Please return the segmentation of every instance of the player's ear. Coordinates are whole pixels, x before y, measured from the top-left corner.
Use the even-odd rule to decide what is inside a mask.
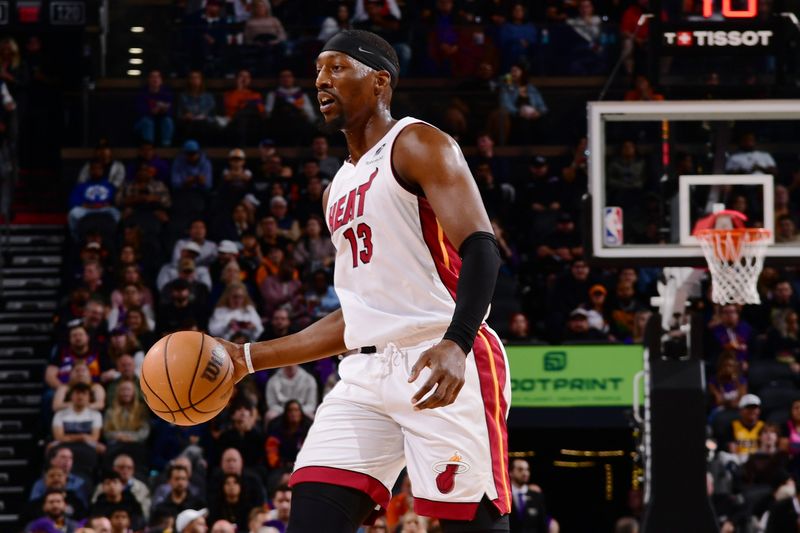
[[[391,85],[391,76],[388,71],[382,70],[377,72],[374,78],[375,81],[374,86],[375,95],[378,95]]]

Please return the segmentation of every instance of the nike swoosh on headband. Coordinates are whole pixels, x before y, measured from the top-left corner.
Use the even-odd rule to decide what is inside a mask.
[[[364,53],[366,53],[370,54],[375,55],[373,52],[366,50],[359,46],[358,49],[360,51]]]

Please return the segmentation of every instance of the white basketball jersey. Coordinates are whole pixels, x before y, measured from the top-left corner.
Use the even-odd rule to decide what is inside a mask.
[[[407,125],[423,122],[407,116],[396,123],[356,164],[345,162],[332,181],[326,208],[327,223],[336,249],[334,284],[344,314],[346,346],[350,349],[393,342],[399,346],[441,337],[450,323],[455,307],[455,293],[461,261],[456,251],[447,239],[428,202],[403,188],[395,177],[391,160],[394,140]]]

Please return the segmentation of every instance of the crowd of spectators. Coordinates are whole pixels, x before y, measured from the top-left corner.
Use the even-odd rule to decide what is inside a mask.
[[[339,308],[331,282],[334,253],[321,204],[322,193],[342,163],[314,127],[319,119],[313,94],[298,85],[294,73],[305,75],[322,42],[341,28],[362,28],[382,34],[397,50],[404,74],[463,78],[463,91],[479,91],[483,97],[469,107],[455,100],[443,116],[443,127],[458,138],[474,140],[478,153],[468,161],[492,222],[502,256],[501,281],[515,288],[494,306],[493,323],[507,343],[642,343],[658,271],[647,268],[598,269],[590,266],[577,225],[587,184],[586,138],[577,138],[566,157],[500,157],[494,145],[539,140],[548,106],[528,75],[547,71],[586,75],[607,72],[612,51],[621,44],[633,53],[624,68],[632,75],[646,35],[632,25],[648,2],[577,1],[522,3],[437,1],[401,9],[394,0],[314,3],[319,12],[298,11],[299,1],[181,1],[182,92],[173,94],[160,70],[152,70],[134,103],[138,117],[130,129],[141,140],[136,158],[119,162],[104,140],[78,173],[69,201],[68,223],[73,246],[50,362],[46,370],[43,422],[48,439],[46,471],[32,488],[27,513],[30,532],[83,522],[96,533],[138,531],[200,533],[206,520],[212,533],[284,531],[291,503],[288,476],[320,401],[336,380],[337,358],[253,374],[237,386],[229,407],[211,423],[188,428],[171,425],[151,415],[143,402],[137,376],[144,354],[164,333],[195,328],[238,343],[286,336]],[[759,520],[769,533],[787,512],[800,452],[800,402],[796,403],[800,345],[798,281],[793,269],[765,269],[759,284],[763,305],[745,307],[704,305],[709,373],[709,430],[716,447],[709,464],[711,496],[726,531],[745,531]],[[653,175],[633,140],[625,140],[608,160],[608,182],[633,223],[632,240],[657,243],[660,235],[639,195]],[[800,181],[796,178],[776,186],[776,239],[782,242],[797,241]],[[517,460],[510,466],[515,497],[534,510],[537,531],[557,530],[557,523],[546,515],[541,489],[530,485],[527,465]],[[436,531],[409,509],[410,489],[402,483],[390,513],[369,531]],[[773,172],[776,162],[746,134],[725,168],[732,173]],[[663,100],[644,76],[632,76],[628,100]],[[221,95],[205,89],[205,76],[233,76],[235,86]],[[252,88],[253,76],[277,76],[277,86],[263,93]],[[224,146],[229,155],[223,161],[208,156],[209,146]],[[172,161],[159,155],[155,146],[179,146]],[[309,157],[291,160],[282,148],[304,148]],[[610,32],[605,18],[623,23]]]

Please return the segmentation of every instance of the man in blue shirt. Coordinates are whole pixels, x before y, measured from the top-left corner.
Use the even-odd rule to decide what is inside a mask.
[[[73,239],[78,241],[80,237],[78,227],[80,220],[90,213],[108,215],[113,219],[115,224],[120,221],[120,213],[114,205],[115,188],[104,176],[104,165],[100,160],[91,161],[89,172],[89,181],[77,184],[72,191],[70,198],[70,210],[68,214],[68,223]]]

